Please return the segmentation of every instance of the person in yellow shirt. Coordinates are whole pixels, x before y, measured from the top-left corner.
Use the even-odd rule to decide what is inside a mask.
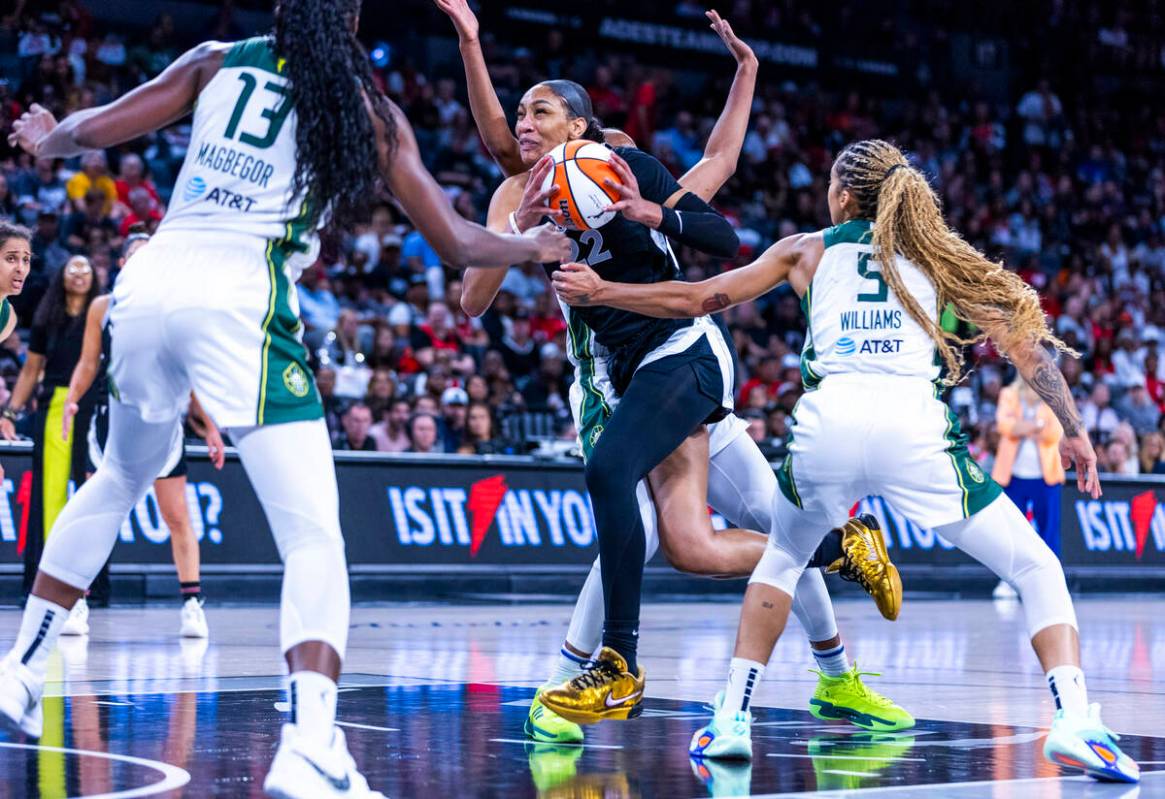
[[[85,197],[91,187],[96,187],[101,191],[105,198],[102,210],[103,215],[110,216],[118,199],[116,184],[109,174],[106,157],[103,151],[91,151],[82,156],[81,161],[82,169],[73,175],[66,183],[67,195],[75,210],[82,211]]]
[[[1060,549],[1060,501],[1065,475],[1059,450],[1063,429],[1052,410],[1021,377],[1017,376],[1011,384],[1000,391],[996,416],[997,429],[1000,435],[992,476],[1021,510],[1026,512],[1030,508],[1035,525],[1042,538],[1058,556]]]

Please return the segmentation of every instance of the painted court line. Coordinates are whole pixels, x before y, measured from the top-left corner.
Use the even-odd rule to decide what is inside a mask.
[[[126,763],[151,769],[160,772],[163,776],[162,780],[152,785],[95,795],[86,795],[83,799],[129,799],[157,794],[181,788],[190,782],[191,776],[186,770],[163,762],[141,758],[104,752],[51,746],[0,742],[0,748],[21,749],[79,755]]]
[[[549,746],[609,750],[621,750],[625,748],[620,745],[607,745],[575,743],[547,743],[534,741],[530,739],[492,738],[490,742],[517,744],[531,744],[536,745],[540,744]]]

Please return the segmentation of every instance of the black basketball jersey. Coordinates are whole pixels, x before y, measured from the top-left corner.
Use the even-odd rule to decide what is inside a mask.
[[[682,279],[682,271],[665,235],[640,223],[630,221],[618,214],[600,229],[582,231],[566,230],[573,244],[571,260],[586,263],[604,279],[617,282],[646,284]],[[603,306],[570,308],[569,314],[579,318],[594,334],[595,340],[611,351],[613,364],[628,376],[646,355],[665,341],[675,330],[692,325],[691,319],[661,319]],[[638,182],[641,194],[645,199],[662,204],[682,188],[655,157],[634,148],[620,147],[613,150],[627,161]],[[555,270],[557,264],[545,264],[548,275]],[[621,381],[616,379],[617,390],[622,390]]]

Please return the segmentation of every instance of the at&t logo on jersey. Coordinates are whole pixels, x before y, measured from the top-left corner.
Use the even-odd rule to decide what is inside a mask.
[[[847,336],[838,339],[835,346],[837,354],[844,356],[852,355],[856,350],[856,344],[854,340]]]
[[[400,545],[415,547],[467,547],[471,558],[476,557],[492,531],[496,527],[497,542],[502,547],[589,548],[596,540],[589,500],[585,493],[571,489],[512,489],[507,486],[505,476],[499,474],[472,482],[468,491],[460,487],[387,486],[392,525]]]
[[[193,176],[187,182],[183,191],[183,200],[187,202],[193,201],[205,193],[207,188],[207,184],[203,178],[199,176]]]

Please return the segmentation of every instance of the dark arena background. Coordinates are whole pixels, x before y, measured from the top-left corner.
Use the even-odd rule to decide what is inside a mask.
[[[755,53],[756,86],[733,172],[711,202],[740,239],[734,258],[714,257],[672,240],[684,281],[697,282],[752,262],[781,238],[829,227],[830,164],[851,141],[891,139],[931,184],[951,228],[1035,288],[1053,332],[1080,355],[1058,363],[1096,452],[1104,495],[1079,492],[1074,472],[1049,479],[1056,441],[1035,440],[1037,410],[1021,416],[1015,368],[989,340],[966,345],[967,375],[943,394],[967,449],[970,476],[999,478],[1060,559],[1075,606],[1088,693],[1141,771],[1140,784],[1100,783],[1042,756],[1056,705],[1030,644],[1023,605],[1009,584],[877,495],[854,500],[877,518],[906,590],[898,620],[886,621],[857,583],[826,576],[845,650],[867,684],[914,715],[915,726],[881,732],[809,713],[821,666],[792,620],[752,695],[752,762],[689,758],[688,747],[728,673],[746,579],[718,579],[666,544],[646,565],[639,659],[648,676],[641,717],[588,727],[585,742],[551,743],[528,738],[530,701],[556,670],[575,599],[599,551],[570,384],[593,378],[567,360],[579,342],[538,262],[510,266],[494,304],[476,317],[463,308],[464,273],[443,260],[385,188],[370,194],[359,220],[326,227],[292,305],[332,439],[353,606],[335,721],[368,784],[390,797],[597,797],[815,796],[1145,799],[1165,796],[1165,157],[1165,2],[1003,0],[735,0],[715,8]],[[110,562],[49,658],[40,738],[0,730],[0,798],[259,797],[289,712],[278,615],[283,567],[266,518],[230,440],[220,469],[198,423],[187,420],[185,485],[151,488],[123,522]],[[142,0],[17,0],[0,8],[0,220],[31,229],[31,269],[11,303],[17,327],[1,345],[0,652],[12,646],[50,522],[85,478],[91,412],[82,400],[68,444],[62,441],[62,410],[82,335],[68,280],[85,265],[98,295],[110,290],[128,239],[163,225],[167,208],[204,196],[206,182],[178,179],[193,138],[190,115],[153,134],[70,158],[33,158],[8,137],[33,102],[62,117],[124,96],[203,40],[236,41],[271,31],[273,0],[150,2]],[[481,224],[504,174],[475,127],[461,54],[479,44],[510,129],[526,88],[551,77],[580,82],[603,126],[621,128],[677,178],[702,161],[738,66],[696,1],[471,2],[480,29],[461,46],[451,18],[430,0],[365,0],[358,25],[375,86],[405,111],[424,163],[459,216]],[[773,471],[782,469],[803,384],[807,325],[798,296],[788,283],[720,314],[737,352],[735,410]],[[947,309],[942,327],[970,341],[978,331]],[[220,194],[214,202],[243,215],[251,199]],[[714,529],[744,526],[707,503]],[[308,376],[287,369],[289,391]],[[37,311],[63,301],[69,314]],[[189,546],[172,546],[175,525]]]

